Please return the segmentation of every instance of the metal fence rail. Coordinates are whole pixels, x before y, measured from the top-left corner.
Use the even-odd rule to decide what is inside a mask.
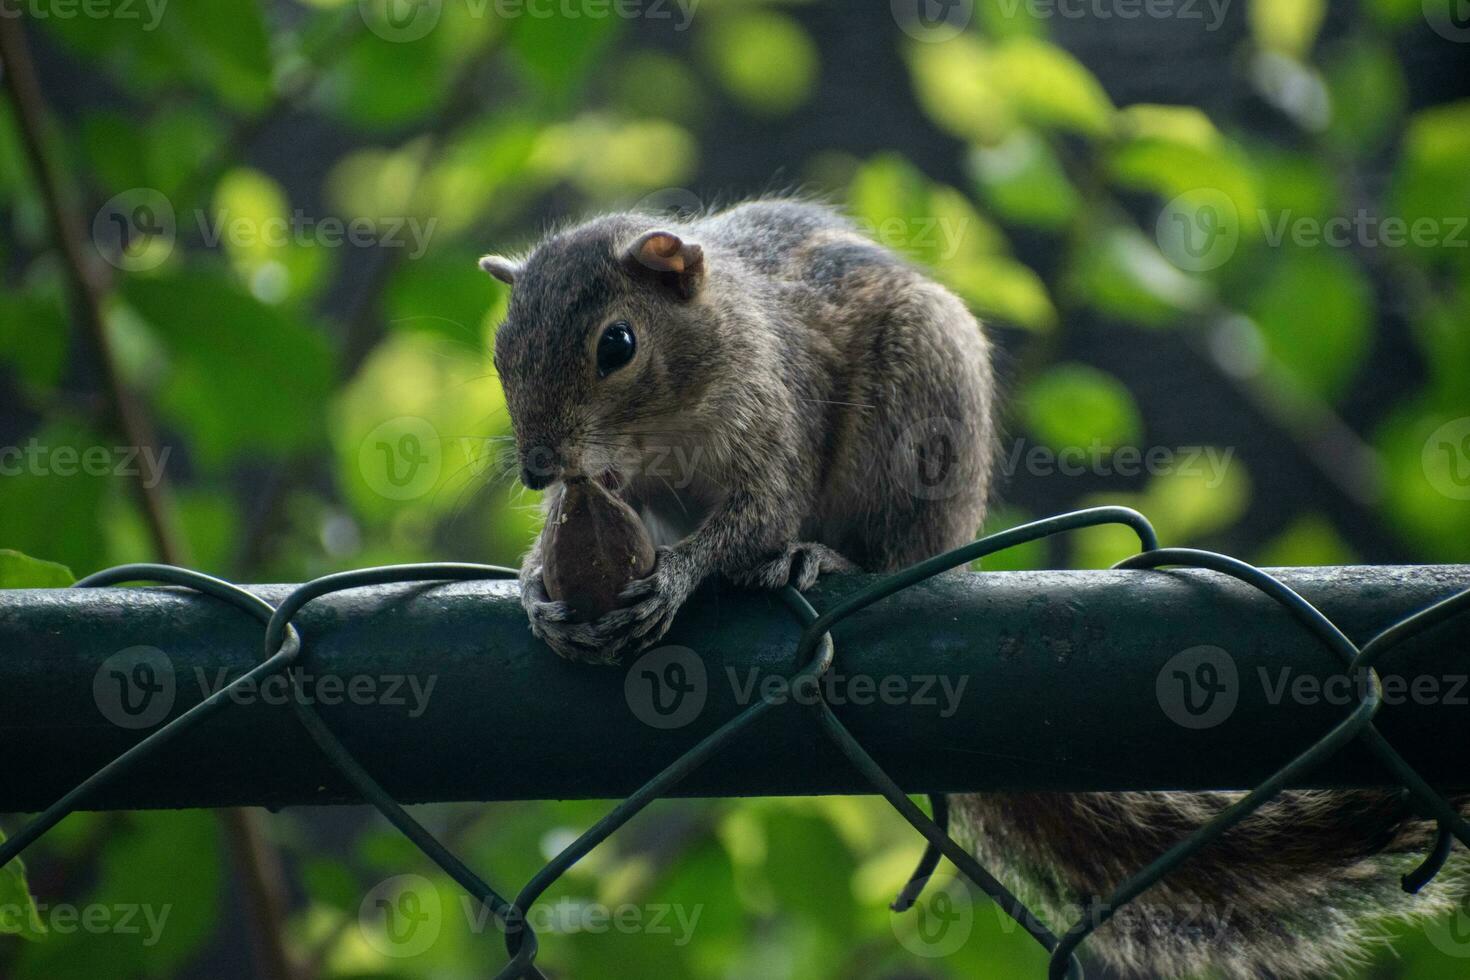
[[[879,792],[930,844],[914,881],[919,884],[944,854],[1052,953],[1052,977],[1082,974],[1073,952],[1089,933],[1190,856],[1287,786],[1402,785],[1441,827],[1440,844],[1404,887],[1421,888],[1470,828],[1436,790],[1470,786],[1448,748],[1470,737],[1464,678],[1470,662],[1469,567],[1260,570],[1220,554],[1161,548],[1142,515],[1112,506],[1069,514],[998,534],[893,575],[828,583],[808,600],[790,588],[775,596],[720,594],[693,602],[664,647],[615,672],[561,662],[528,636],[508,569],[451,563],[345,572],[298,586],[240,587],[171,566],[128,565],[85,578],[76,590],[0,592],[0,733],[12,749],[0,763],[0,810],[45,810],[0,847],[3,866],[73,809],[368,801],[503,923],[509,957],[499,977],[541,976],[525,911],[571,866],[659,796]],[[1254,788],[1250,794],[1121,886],[1058,938],[944,833],[942,797],[927,817],[905,793],[1030,788],[1072,790]],[[507,901],[400,808],[400,801],[608,797],[627,797]],[[1134,529],[1144,550],[1114,571],[936,575],[989,553],[1071,529],[1114,522]],[[95,589],[143,580],[183,589]]]

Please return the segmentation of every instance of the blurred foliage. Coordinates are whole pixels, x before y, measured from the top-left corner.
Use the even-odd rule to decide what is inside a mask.
[[[808,111],[831,70],[805,4],[723,0],[670,9],[672,36],[611,16],[490,16],[487,4],[387,0],[218,0],[170,4],[152,27],[118,17],[52,17],[29,24],[36,45],[90,82],[64,99],[45,136],[116,275],[104,311],[122,374],[161,429],[176,516],[196,564],[247,581],[295,581],[362,564],[434,558],[514,562],[537,529],[536,497],[507,480],[509,422],[485,353],[507,298],[474,257],[527,243],[544,219],[634,203],[697,208],[704,164],[726,149],[711,117],[769,126]],[[838,143],[788,166],[805,185],[842,203],[878,239],[928,266],[994,327],[1008,360],[1008,476],[1040,476],[1030,451],[1089,453],[1085,479],[1050,478],[1073,504],[1126,503],[1148,512],[1169,544],[1229,542],[1253,503],[1245,447],[1200,444],[1196,456],[1124,473],[1125,452],[1156,449],[1171,420],[1145,411],[1120,377],[1059,352],[1078,320],[1103,323],[1120,345],[1168,336],[1206,357],[1306,459],[1326,429],[1372,464],[1342,475],[1343,508],[1304,508],[1250,543],[1249,558],[1278,565],[1358,561],[1340,514],[1383,528],[1403,559],[1470,561],[1470,434],[1454,427],[1470,413],[1469,101],[1411,108],[1399,43],[1429,33],[1419,0],[1368,0],[1324,37],[1325,0],[1253,0],[1228,82],[1263,104],[1274,123],[1256,128],[1181,105],[1120,105],[1026,4],[979,0],[973,25],[949,40],[881,36],[910,78],[915,114],[954,144],[956,168],[939,180],[899,150],[857,153]],[[548,894],[543,960],[577,977],[1009,977],[1041,973],[1042,954],[987,904],[974,905],[971,937],[954,955],[925,959],[909,952],[915,921],[886,911],[920,846],[889,807],[861,799],[667,803],[590,856]],[[113,446],[87,344],[69,326],[66,280],[6,102],[0,104],[0,372],[5,446],[42,451],[0,477],[0,547],[0,586],[57,586],[105,565],[154,557],[129,476],[120,465],[70,474],[60,461]],[[42,936],[17,865],[0,875],[0,903],[27,902],[21,939],[0,936],[0,974],[22,978],[207,975],[206,950],[241,930],[224,892],[222,848],[207,814],[74,815],[28,854],[42,904],[168,903],[172,915],[156,946],[116,932]],[[272,820],[298,892],[291,939],[334,977],[479,977],[499,958],[500,938],[443,875],[381,823],[287,814]],[[429,820],[501,885],[521,881],[607,807],[591,802],[432,808]],[[381,881],[421,874],[447,910],[439,940],[419,957],[392,958],[358,922],[359,903]],[[985,560],[985,569],[1106,565],[1135,547],[1127,531],[1097,528],[1055,548],[1039,543]],[[1380,351],[1408,346],[1423,382],[1353,430],[1338,414],[1361,409]],[[1462,971],[1423,931],[1407,931],[1365,977],[1460,977]],[[668,904],[696,918],[690,934],[581,928],[586,907]],[[1365,214],[1429,230],[1399,246],[1323,243],[1326,223]],[[992,530],[1041,516],[1012,500],[993,515]],[[760,191],[774,175],[760,172],[724,194]],[[120,215],[129,237],[106,233]]]

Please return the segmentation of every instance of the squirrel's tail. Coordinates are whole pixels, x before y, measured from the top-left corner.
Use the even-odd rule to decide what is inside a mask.
[[[1403,891],[1400,877],[1418,866],[1434,846],[1435,824],[1417,817],[1404,793],[1378,791],[1294,791],[1281,794],[1120,910],[1085,942],[1082,950],[1128,975],[1184,977],[1206,972],[1227,978],[1318,977],[1341,970],[1382,934],[1385,920],[1444,915],[1463,898],[1467,886],[1462,855],[1456,855],[1436,879],[1414,896]],[[1215,793],[995,794],[951,797],[955,833],[988,868],[1059,934],[1124,882],[1243,794]]]

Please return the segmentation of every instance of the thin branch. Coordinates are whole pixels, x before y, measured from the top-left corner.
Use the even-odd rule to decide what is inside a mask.
[[[87,252],[80,230],[83,225],[73,217],[44,146],[45,104],[17,10],[7,8],[0,20],[0,70],[15,109],[20,140],[35,179],[69,279],[77,319],[96,352],[114,425],[128,445],[140,449],[156,446],[151,431],[120,378],[104,318],[103,299],[109,284],[96,259]],[[161,479],[151,485],[140,479],[135,485],[152,536],[164,561],[179,564],[186,557],[172,515],[167,484]]]
[[[155,446],[151,427],[123,382],[106,327],[103,304],[111,283],[84,245],[81,223],[68,205],[60,180],[44,145],[47,110],[18,11],[7,4],[0,14],[0,76],[15,108],[19,136],[45,207],[71,288],[77,321],[91,342],[103,380],[112,423],[125,443],[140,448]],[[261,975],[272,980],[288,980],[294,975],[282,930],[284,903],[279,855],[263,835],[251,811],[231,808],[219,816],[240,871],[251,914],[253,938]],[[155,547],[162,560],[175,565],[188,563],[184,543],[177,530],[168,483],[161,474],[153,483],[139,479],[135,484]]]

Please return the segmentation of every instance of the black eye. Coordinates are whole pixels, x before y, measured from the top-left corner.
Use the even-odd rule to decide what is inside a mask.
[[[636,349],[636,340],[630,325],[624,321],[617,321],[607,326],[598,341],[596,356],[599,377],[604,377],[631,361]]]

